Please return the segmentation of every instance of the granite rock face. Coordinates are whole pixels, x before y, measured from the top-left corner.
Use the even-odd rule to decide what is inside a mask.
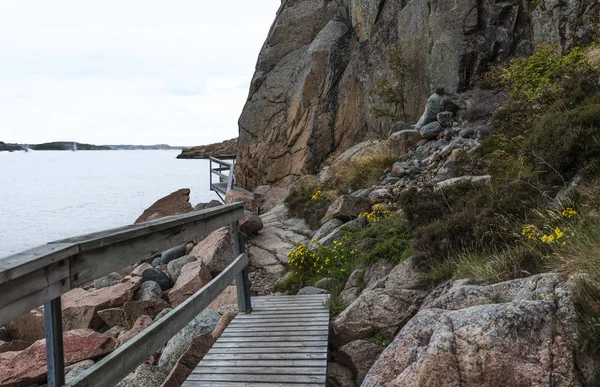
[[[449,282],[436,288],[423,303],[421,309],[401,330],[394,340],[384,351],[370,370],[363,384],[367,387],[380,386],[455,385],[468,386],[526,385],[569,386],[586,385],[579,374],[576,364],[577,318],[568,286],[564,279],[559,274],[545,274],[486,286],[473,285],[467,280]]]
[[[189,201],[190,195],[190,189],[185,188],[174,192],[167,196],[160,199],[147,209],[144,212],[135,222],[136,224],[157,219],[168,216],[176,215],[191,212],[193,209]]]
[[[589,41],[594,35],[594,22],[600,14],[600,5],[594,0],[542,0],[538,2],[480,0],[415,0],[411,1],[369,0],[290,0],[283,1],[259,56],[248,99],[240,118],[237,157],[237,184],[252,190],[262,184],[286,186],[298,176],[314,172],[331,153],[344,150],[363,140],[387,135],[394,121],[388,118],[376,118],[369,109],[382,103],[371,92],[379,80],[392,78],[387,58],[391,49],[400,45],[405,56],[410,59],[411,76],[406,87],[408,91],[407,113],[411,122],[416,122],[424,108],[427,98],[439,87],[450,93],[464,91],[489,64],[516,56],[530,54],[535,44],[545,43],[556,44],[565,51],[580,42]]]

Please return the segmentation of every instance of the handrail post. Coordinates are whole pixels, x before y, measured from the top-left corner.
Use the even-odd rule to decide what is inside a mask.
[[[239,313],[251,313],[252,309],[251,302],[251,298],[249,286],[248,270],[247,265],[238,275],[236,278],[236,283],[238,302]],[[239,222],[238,221],[231,223],[230,229],[233,245],[233,255],[236,257],[245,252],[245,246],[243,234],[239,231]]]
[[[63,340],[62,331],[62,316],[61,299],[60,296],[44,304],[44,328],[46,340],[47,377],[49,387],[59,387],[65,385],[64,362]]]

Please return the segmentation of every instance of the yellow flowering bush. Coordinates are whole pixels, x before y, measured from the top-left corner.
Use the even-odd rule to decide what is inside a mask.
[[[328,277],[336,277],[340,276],[344,277],[349,275],[349,266],[352,261],[352,257],[356,251],[347,249],[342,241],[334,240],[332,247],[323,246],[313,249],[308,249],[307,245],[303,244],[299,244],[287,254],[288,258],[288,265],[296,277],[302,280],[311,280]]]
[[[370,223],[375,223],[379,221],[382,217],[386,217],[392,214],[392,212],[388,210],[385,209],[383,205],[379,204],[376,204],[373,208],[372,212],[363,212],[359,214],[359,217],[365,217],[369,222]]]
[[[548,224],[541,229],[535,225],[532,224],[524,225],[521,232],[521,236],[525,238],[529,241],[539,241],[545,244],[551,244],[559,242],[563,245],[566,245],[565,236],[565,232],[568,231],[568,221],[572,220],[572,218],[578,214],[571,206],[561,211],[552,211],[544,218]]]

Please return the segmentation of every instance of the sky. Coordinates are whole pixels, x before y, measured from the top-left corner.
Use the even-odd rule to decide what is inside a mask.
[[[231,0],[227,1],[193,0],[52,0],[0,0],[0,142],[31,144],[53,141],[72,141],[97,144],[140,144],[201,145],[236,137],[238,132],[237,121],[247,97],[258,54],[282,0]]]

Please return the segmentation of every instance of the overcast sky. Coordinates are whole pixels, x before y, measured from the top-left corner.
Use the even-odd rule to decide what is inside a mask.
[[[247,97],[249,84],[259,52],[282,0],[238,0],[220,1],[198,0],[52,0],[0,0],[0,142],[35,143],[60,140],[104,144],[128,143],[143,144],[199,145],[237,137],[237,120]]]

